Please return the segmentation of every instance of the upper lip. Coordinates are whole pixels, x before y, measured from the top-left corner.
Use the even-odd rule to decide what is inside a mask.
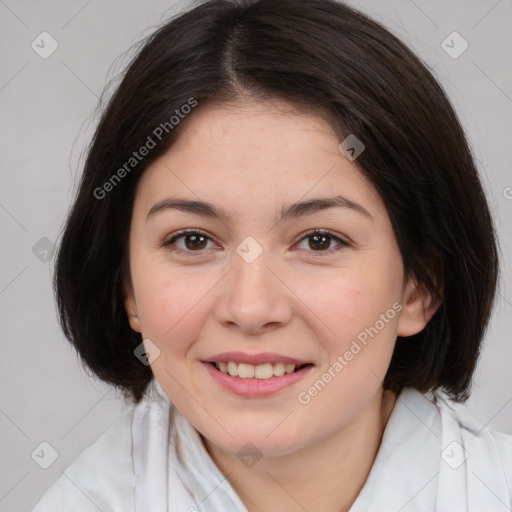
[[[230,352],[224,352],[212,356],[204,361],[211,362],[226,362],[233,361],[239,363],[250,364],[255,366],[266,363],[274,363],[295,364],[297,367],[305,364],[313,364],[309,361],[301,360],[296,358],[274,353],[267,352],[263,353],[253,354],[237,351],[232,351]]]

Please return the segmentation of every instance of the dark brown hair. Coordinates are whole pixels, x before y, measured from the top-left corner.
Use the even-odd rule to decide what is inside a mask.
[[[124,288],[130,281],[127,244],[136,185],[145,169],[174,143],[183,127],[194,119],[194,110],[174,126],[169,120],[187,103],[230,102],[250,97],[262,100],[283,99],[327,119],[341,140],[354,133],[366,146],[356,162],[361,172],[372,182],[385,203],[402,254],[406,276],[412,276],[443,303],[422,332],[408,338],[399,338],[383,386],[398,392],[406,385],[422,391],[443,391],[455,400],[466,400],[493,304],[498,276],[497,244],[491,215],[466,137],[446,95],[425,64],[384,27],[354,9],[333,0],[211,0],[171,20],[149,36],[128,67],[104,111],[88,151],[81,182],[67,220],[57,256],[54,281],[59,317],[64,333],[89,368],[102,380],[117,386],[138,403],[153,377],[151,369],[134,356],[134,350],[141,342],[141,336],[130,328],[124,306]],[[166,126],[158,143],[145,157],[126,167],[135,150],[143,146],[158,126]]]

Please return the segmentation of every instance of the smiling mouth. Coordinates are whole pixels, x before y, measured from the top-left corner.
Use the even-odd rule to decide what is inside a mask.
[[[266,380],[275,377],[280,377],[286,374],[294,373],[302,369],[313,365],[310,363],[300,365],[280,363],[266,363],[258,365],[254,365],[243,363],[239,363],[232,361],[228,361],[224,362],[210,362],[211,365],[217,370],[232,377],[237,377],[241,379],[253,379]]]

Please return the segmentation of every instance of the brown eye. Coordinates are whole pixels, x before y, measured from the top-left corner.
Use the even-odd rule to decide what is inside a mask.
[[[331,237],[327,235],[312,235],[308,237],[310,243],[309,244],[310,248],[314,249],[315,250],[321,250],[328,249],[330,245]]]
[[[347,242],[327,231],[317,230],[313,230],[312,232],[306,233],[300,243],[307,241],[307,249],[312,250],[309,252],[324,253],[330,253],[349,245]],[[333,241],[339,242],[336,247],[330,247]],[[298,248],[304,248],[299,244]]]
[[[206,249],[210,238],[198,231],[188,231],[186,232],[181,232],[167,241],[164,245],[173,250],[185,252],[200,252],[204,249]]]
[[[184,238],[185,242],[185,246],[189,249],[193,250],[198,249],[203,249],[207,245],[206,242],[207,238],[202,235],[197,234],[194,234],[190,235],[185,235]]]

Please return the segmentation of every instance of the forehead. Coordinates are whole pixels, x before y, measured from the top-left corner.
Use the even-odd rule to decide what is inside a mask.
[[[338,157],[338,140],[331,127],[323,118],[311,111],[307,111],[283,100],[258,101],[253,98],[230,103],[210,103],[198,108],[193,114],[191,121],[173,146],[174,152],[184,152],[193,150],[197,158],[222,156],[223,160],[241,158],[249,151],[252,157],[262,162],[291,159],[296,156],[309,154],[313,151],[321,151]]]
[[[142,197],[146,212],[157,202],[171,195],[187,196],[196,199],[201,198],[213,203],[233,203],[249,206],[254,198],[254,206],[272,203],[276,206],[318,196],[341,195],[355,201],[375,205],[380,199],[374,188],[353,161],[349,161],[339,149],[340,141],[327,121],[318,115],[300,110],[287,102],[275,100],[268,102],[249,101],[232,104],[210,104],[197,109],[172,147],[146,170],[140,181],[138,195]]]

